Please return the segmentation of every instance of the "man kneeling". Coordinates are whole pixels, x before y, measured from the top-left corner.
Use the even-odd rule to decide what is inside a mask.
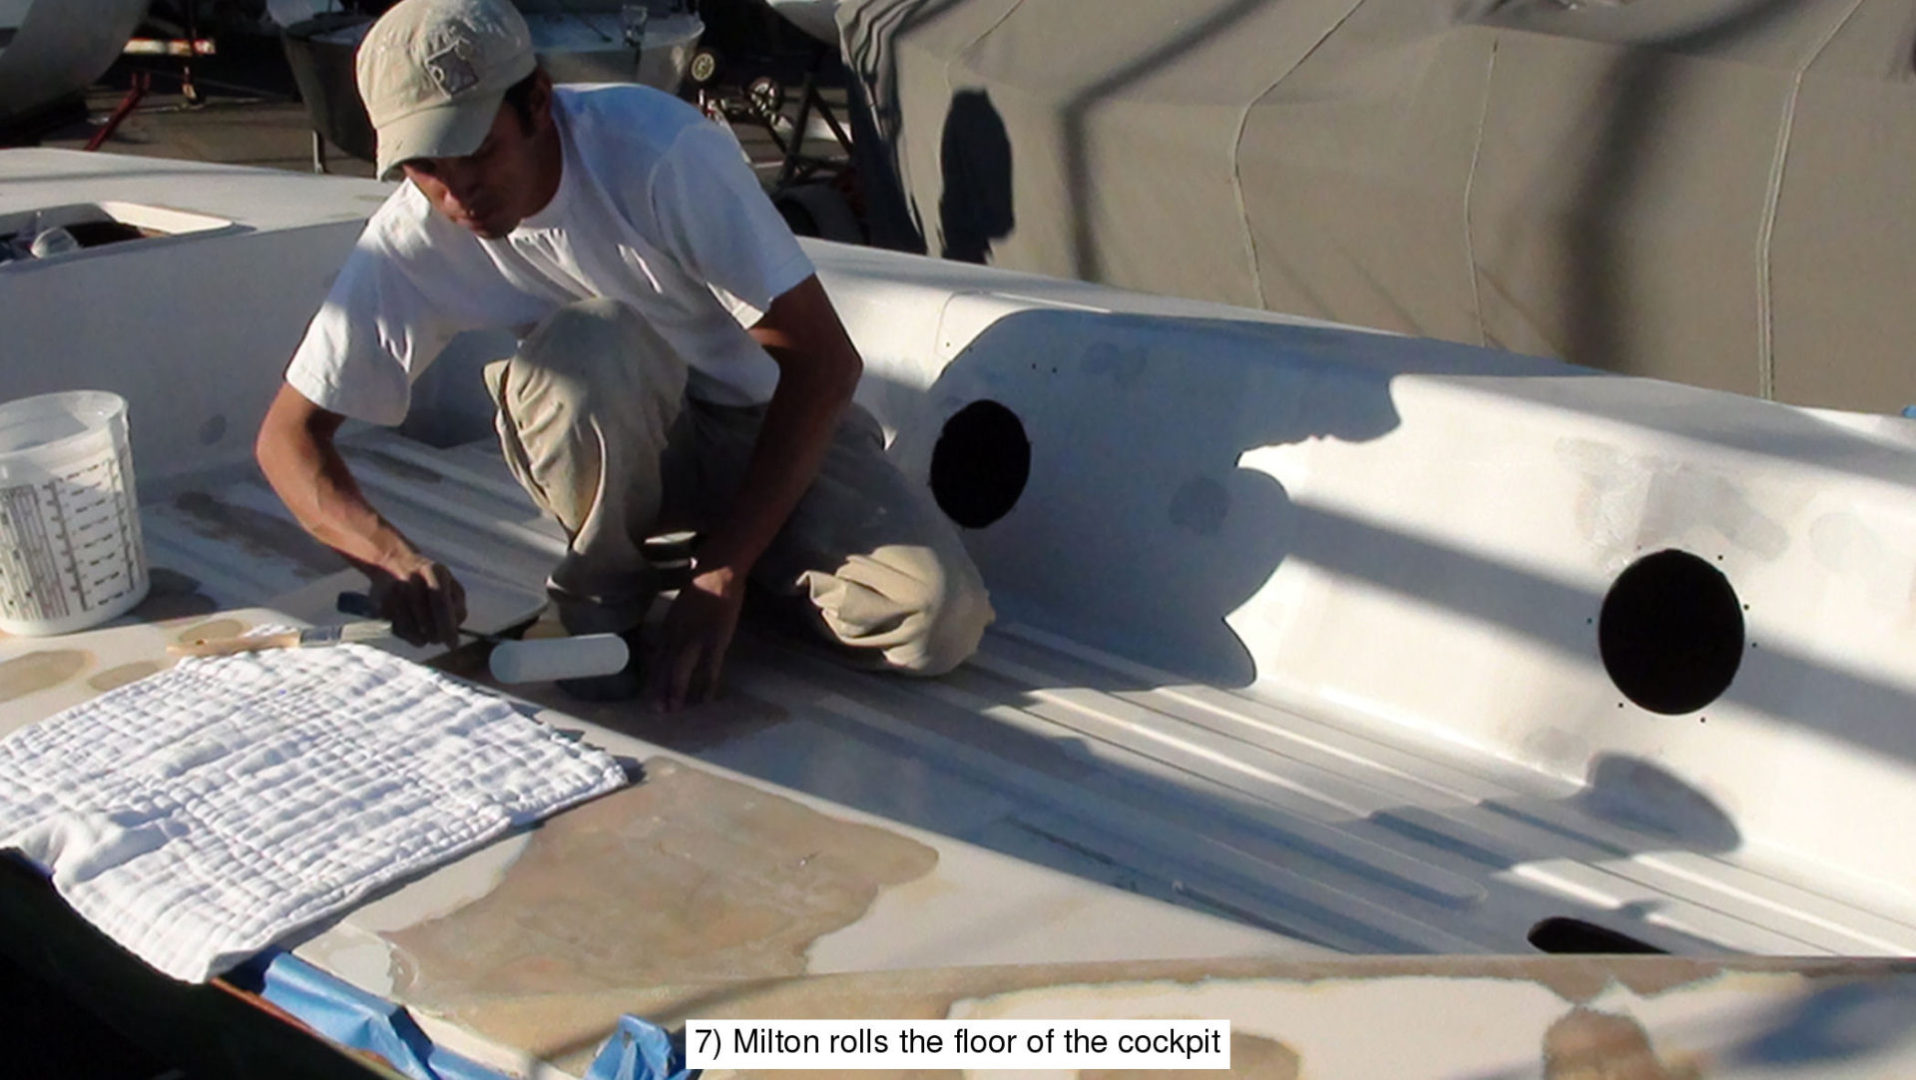
[[[406,416],[412,383],[454,335],[467,329],[512,328],[521,348],[485,371],[506,463],[537,504],[563,525],[570,544],[547,584],[570,633],[635,632],[660,585],[640,548],[645,537],[689,528],[702,534],[691,577],[671,604],[646,682],[657,705],[675,709],[714,692],[750,579],[801,604],[819,630],[871,665],[917,674],[942,674],[973,653],[993,614],[977,571],[931,498],[887,461],[877,423],[850,400],[863,366],[805,255],[727,134],[675,97],[644,86],[555,87],[536,63],[525,22],[507,0],[404,0],[374,24],[357,56],[358,86],[377,130],[379,174],[407,179],[372,217],[295,355],[258,435],[257,458],[270,483],[303,525],[370,575],[375,603],[408,641],[456,644],[464,591],[446,567],[418,549],[366,502],[333,441],[345,418],[395,425]],[[567,686],[600,701],[638,693],[637,670]]]

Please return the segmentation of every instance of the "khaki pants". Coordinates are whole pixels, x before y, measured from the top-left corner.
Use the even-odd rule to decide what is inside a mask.
[[[688,368],[675,351],[630,309],[608,299],[571,304],[542,323],[513,358],[487,365],[484,379],[498,409],[497,424],[506,463],[540,508],[557,519],[570,537],[569,549],[547,581],[563,621],[572,632],[620,631],[638,625],[659,589],[659,576],[640,551],[645,538],[674,530],[708,530],[721,521],[745,473],[765,408],[716,406],[687,396]],[[842,421],[816,480],[752,572],[755,584],[801,602],[809,622],[868,664],[916,674],[943,674],[972,654],[993,615],[982,581],[952,526],[924,489],[904,476],[883,454],[882,431],[866,410],[852,405]]]

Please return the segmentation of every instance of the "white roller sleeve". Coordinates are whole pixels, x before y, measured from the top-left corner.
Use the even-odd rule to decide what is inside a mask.
[[[501,683],[509,684],[610,675],[623,670],[629,661],[629,648],[618,634],[596,634],[561,638],[501,642],[491,653],[489,664],[491,675]]]

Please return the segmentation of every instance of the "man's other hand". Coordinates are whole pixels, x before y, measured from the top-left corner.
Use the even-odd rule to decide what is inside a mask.
[[[658,656],[650,671],[648,696],[658,710],[673,711],[711,699],[717,691],[722,665],[737,626],[745,594],[745,576],[723,567],[696,574],[680,591],[667,612]]]
[[[459,644],[459,629],[468,615],[464,589],[447,567],[422,556],[414,556],[391,569],[367,568],[371,581],[370,598],[382,617],[391,620],[396,635],[416,647],[435,642],[454,648]]]

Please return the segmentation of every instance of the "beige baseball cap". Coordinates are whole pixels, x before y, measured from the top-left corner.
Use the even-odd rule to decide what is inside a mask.
[[[490,131],[506,90],[535,71],[536,60],[527,23],[509,0],[402,0],[378,19],[359,48],[356,60],[357,85],[377,134],[377,169],[382,180],[395,178],[403,161],[424,157],[462,157],[476,152]]]

